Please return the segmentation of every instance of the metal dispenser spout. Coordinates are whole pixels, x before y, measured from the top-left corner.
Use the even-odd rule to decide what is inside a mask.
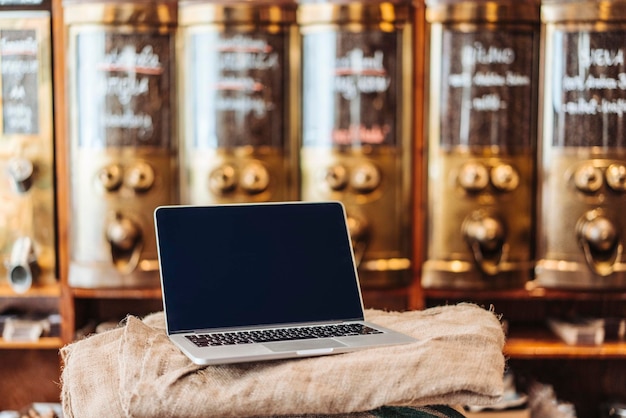
[[[35,168],[33,163],[29,159],[16,157],[11,159],[8,163],[8,171],[13,183],[14,187],[18,193],[25,193],[29,191],[33,183],[33,180]]]
[[[123,274],[127,274],[133,271],[137,267],[143,246],[142,231],[138,224],[123,214],[117,212],[109,222],[106,227],[106,239],[110,244],[112,261],[116,268]]]
[[[596,209],[586,212],[579,220],[576,227],[578,242],[584,253],[587,264],[592,271],[597,275],[605,277],[610,275],[614,272],[616,261],[620,260],[623,249],[617,229],[613,222],[602,214],[604,213],[600,209]]]
[[[471,213],[465,220],[462,225],[463,235],[470,248],[477,266],[484,273],[493,277],[501,271],[500,264],[504,257],[504,250],[506,239],[506,232],[503,222],[496,218],[489,215],[480,209]]]
[[[11,286],[16,293],[24,293],[30,289],[32,284],[36,282],[40,272],[40,268],[37,259],[32,239],[29,237],[20,237],[13,244],[8,270],[8,279]]]

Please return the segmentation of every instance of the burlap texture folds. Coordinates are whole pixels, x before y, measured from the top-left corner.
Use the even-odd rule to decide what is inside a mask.
[[[162,313],[153,314],[141,320],[132,316],[119,328],[89,337],[63,348],[62,397],[63,410],[65,418],[112,417],[235,417],[294,415],[348,415],[371,410],[384,406],[419,406],[439,404],[487,404],[497,401],[503,390],[503,376],[505,361],[503,354],[504,335],[499,319],[491,312],[470,303],[400,313],[366,310],[366,319],[411,335],[419,339],[417,343],[365,350],[361,352],[303,359],[214,366],[199,366],[192,363],[168,339],[164,331],[164,319]]]

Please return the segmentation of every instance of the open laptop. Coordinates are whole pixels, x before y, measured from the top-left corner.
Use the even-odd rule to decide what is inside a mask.
[[[341,353],[369,347],[414,342],[411,337],[364,321],[363,304],[343,205],[339,202],[280,202],[276,203],[229,204],[206,206],[159,206],[154,213],[165,317],[168,336],[193,362],[204,365],[244,362]]]

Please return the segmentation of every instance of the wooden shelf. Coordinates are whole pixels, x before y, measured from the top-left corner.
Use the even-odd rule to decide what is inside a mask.
[[[162,296],[160,288],[101,288],[97,289],[85,288],[70,288],[70,291],[73,296],[77,298],[90,299],[161,299]]]
[[[505,355],[511,358],[520,359],[626,359],[626,341],[608,341],[599,345],[570,345],[565,343],[555,335],[548,328],[539,328],[527,327],[511,331],[504,348]]]
[[[14,307],[17,306],[28,309],[35,308],[45,312],[53,313],[59,311],[59,301],[61,297],[61,286],[57,283],[35,286],[31,287],[26,293],[17,293],[12,289],[8,283],[4,282],[0,284],[0,299],[9,300],[9,305]],[[45,350],[62,348],[63,343],[60,337],[43,337],[35,341],[8,341],[3,339],[0,333],[0,350],[44,349]]]
[[[596,346],[576,346],[568,345],[560,341],[543,341],[532,338],[525,339],[521,338],[511,338],[506,343],[504,352],[509,357],[517,359],[565,359],[569,358],[588,359],[626,359],[626,343],[622,342],[611,343],[607,343]]]
[[[36,341],[7,341],[1,338],[0,339],[0,350],[5,349],[19,350],[24,349],[38,349],[53,350],[60,349],[63,345],[61,338],[57,337],[43,337]]]
[[[565,300],[588,301],[601,301],[605,300],[616,301],[626,301],[626,291],[589,290],[565,289],[553,289],[536,286],[533,282],[528,282],[524,288],[512,289],[422,289],[424,298],[431,299],[468,300],[470,299],[481,300]]]
[[[60,297],[61,293],[61,286],[57,283],[40,286],[34,286],[24,293],[17,293],[12,289],[8,283],[2,282],[0,285],[0,297],[30,298],[47,297]]]

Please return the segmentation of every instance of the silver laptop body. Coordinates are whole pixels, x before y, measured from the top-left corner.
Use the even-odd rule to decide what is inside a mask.
[[[364,321],[362,298],[344,208],[340,202],[277,202],[215,205],[209,206],[161,206],[154,211],[164,309],[168,336],[194,363],[208,365],[334,354],[377,346],[407,343],[415,341],[412,337]]]

